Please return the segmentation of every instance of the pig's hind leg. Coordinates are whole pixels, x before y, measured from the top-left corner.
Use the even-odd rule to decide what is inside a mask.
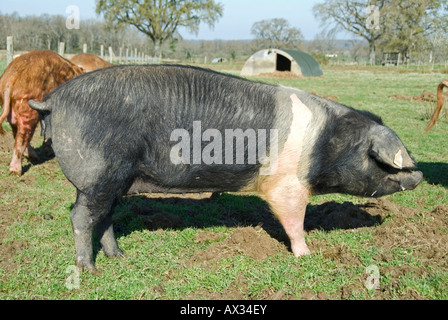
[[[112,219],[112,216],[115,205],[115,202],[109,213],[99,223],[96,228],[96,232],[100,238],[100,242],[102,246],[103,251],[107,257],[111,258],[116,257],[121,257],[125,256],[124,252],[119,248],[117,241],[114,234]]]
[[[80,268],[93,272],[97,271],[93,260],[93,231],[96,230],[99,234],[100,240],[106,255],[111,256],[118,256],[124,254],[119,248],[113,233],[112,220],[112,212],[115,201],[115,197],[111,197],[107,199],[102,198],[101,201],[97,201],[91,196],[78,190],[77,199],[70,216],[73,229],[76,254],[76,265]]]

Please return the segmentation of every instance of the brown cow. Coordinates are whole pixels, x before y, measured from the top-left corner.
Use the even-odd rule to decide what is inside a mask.
[[[445,80],[438,85],[437,92],[437,106],[429,122],[425,131],[427,133],[430,131],[435,124],[437,120],[443,105],[444,100],[443,95],[443,89],[444,87],[448,87],[448,80]]]
[[[33,99],[41,102],[46,95],[58,87],[58,86],[83,73],[82,69],[54,52],[49,50],[43,50],[41,51],[34,51],[18,57],[11,62],[4,72],[0,79],[0,102],[3,108],[0,118],[0,133],[5,133],[1,125],[6,118],[11,125],[15,139],[13,157],[10,166],[10,173],[19,176],[22,174],[22,169],[21,160],[23,155],[31,159],[37,160],[38,157],[34,149],[29,145],[39,120],[38,112],[30,108],[28,104],[28,100]]]
[[[75,64],[84,69],[86,73],[87,72],[90,72],[96,70],[112,66],[114,65],[110,63],[93,54],[83,53],[81,54],[75,55],[70,61]]]

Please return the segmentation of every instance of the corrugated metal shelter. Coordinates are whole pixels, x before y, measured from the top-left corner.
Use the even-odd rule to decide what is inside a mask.
[[[266,49],[259,51],[250,57],[245,64],[241,73],[242,76],[256,76],[261,74],[270,73],[277,71],[289,71],[299,76],[322,76],[323,72],[318,62],[311,56],[303,51],[297,50]]]

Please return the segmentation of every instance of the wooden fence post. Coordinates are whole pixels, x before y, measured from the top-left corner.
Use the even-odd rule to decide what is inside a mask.
[[[112,63],[113,63],[113,58],[114,56],[112,47],[110,45],[109,50],[109,62]]]
[[[58,51],[59,55],[64,56],[65,48],[65,43],[63,42],[59,42],[58,49]]]
[[[7,39],[7,65],[8,65],[12,62],[14,54],[14,48],[13,44],[14,40],[13,36],[8,36]]]
[[[87,53],[87,44],[84,43],[83,46],[83,53]]]

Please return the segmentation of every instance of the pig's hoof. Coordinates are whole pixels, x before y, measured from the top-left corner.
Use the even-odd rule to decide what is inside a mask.
[[[114,252],[109,252],[105,250],[104,251],[104,247],[103,250],[105,254],[108,258],[122,258],[126,257],[126,255],[122,250],[118,248],[119,249],[112,251]]]
[[[86,271],[94,275],[100,274],[99,273],[95,266],[93,262],[81,261],[76,260],[76,267],[81,271]]]
[[[300,257],[303,256],[308,255],[311,253],[306,244],[300,244],[302,245],[293,246],[292,249],[293,252],[296,257]]]
[[[14,169],[15,168],[10,168],[10,172],[9,170],[10,175],[20,177],[22,176],[22,171],[20,167],[20,170]]]

